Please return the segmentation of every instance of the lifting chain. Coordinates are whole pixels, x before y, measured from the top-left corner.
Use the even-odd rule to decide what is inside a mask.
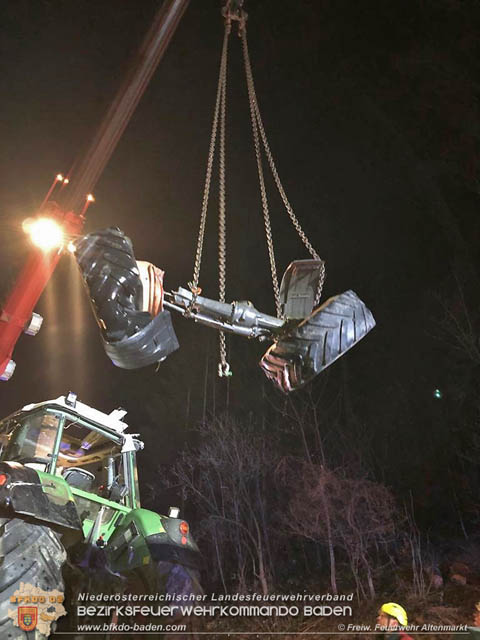
[[[249,101],[251,120],[258,174],[267,244],[270,264],[274,296],[277,317],[281,317],[281,304],[273,241],[266,190],[265,186],[260,143],[258,109],[254,84],[249,57],[246,35],[246,25],[240,32],[242,44]]]
[[[227,70],[229,37],[233,20],[238,22],[238,32],[241,39],[249,101],[250,112],[266,237],[277,318],[282,316],[280,292],[276,267],[274,246],[263,169],[261,143],[276,185],[291,221],[305,247],[315,260],[321,260],[302,228],[289,202],[279,176],[268,141],[261,116],[256,94],[248,47],[246,28],[247,13],[242,9],[243,0],[227,0],[222,12],[225,22],[225,27],[214,113],[210,141],[202,205],[193,276],[189,286],[193,294],[189,310],[194,308],[197,296],[201,293],[199,282],[211,182],[217,135],[219,131],[219,213],[218,248],[219,300],[225,303],[226,277],[226,198],[225,175],[225,135]],[[225,334],[220,330],[220,361],[218,365],[218,373],[220,377],[233,375],[227,360]],[[319,303],[326,274],[324,261],[322,260],[319,280],[314,305]]]
[[[227,65],[228,59],[228,50],[226,47],[223,63],[223,74],[221,78],[220,123],[219,156],[219,212],[218,235],[218,263],[219,285],[219,298],[220,302],[225,302],[226,275],[226,196],[225,169],[225,132],[226,110]],[[219,337],[219,350],[220,360],[218,364],[218,377],[227,377],[232,375],[229,364],[227,361],[225,333],[220,330]],[[231,21],[226,17],[225,24],[225,31],[227,39],[231,29]]]
[[[257,99],[250,59],[247,38],[246,25],[244,24],[240,32],[243,52],[246,78],[249,97],[253,134],[258,167],[268,249],[269,253],[277,316],[281,315],[280,297],[276,272],[273,242],[268,211],[268,204],[266,199],[263,172],[261,165],[260,148],[258,137],[259,132],[274,180],[290,219],[301,240],[313,259],[322,261],[319,281],[315,298],[314,306],[318,305],[320,300],[326,275],[325,263],[313,247],[298,220],[288,199],[280,179],[266,135]]]
[[[204,239],[211,182],[211,181],[217,134],[223,83],[223,79],[226,74],[226,66],[228,51],[228,45],[230,30],[225,29],[222,51],[215,107],[211,133],[208,158],[202,203],[200,224],[198,236],[193,276],[192,281],[189,286],[193,294],[192,301],[192,306],[194,305],[196,296],[202,291],[199,288],[199,282]]]
[[[229,37],[231,30],[231,20],[226,17],[218,83],[215,107],[211,133],[202,205],[193,276],[192,281],[189,285],[192,292],[191,310],[195,304],[196,298],[201,292],[199,285],[200,272],[206,223],[217,134],[219,130],[219,223],[218,246],[219,298],[221,302],[225,302],[226,264],[226,228],[225,148],[226,94],[228,49]],[[226,345],[225,334],[221,330],[219,338],[220,361],[218,365],[218,373],[220,377],[232,375],[226,356]]]

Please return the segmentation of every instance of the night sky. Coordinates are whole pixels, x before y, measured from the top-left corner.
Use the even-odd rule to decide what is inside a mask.
[[[471,285],[478,282],[479,204],[478,116],[480,3],[456,0],[290,0],[247,0],[249,44],[259,103],[277,165],[289,198],[313,245],[328,264],[324,298],[353,288],[377,318],[377,328],[331,369],[344,374],[374,441],[398,440],[398,448],[448,446],[449,433],[439,433],[443,410],[432,394],[452,373],[429,314],[432,296],[451,277],[453,265]],[[2,84],[0,166],[1,289],[5,295],[29,249],[20,223],[36,209],[57,171],[66,172],[92,137],[158,7],[158,1],[15,1],[1,4],[0,76]],[[163,60],[95,190],[96,202],[88,212],[87,231],[117,224],[132,238],[137,258],[149,260],[164,269],[167,289],[185,285],[191,279],[223,30],[219,0],[192,0]],[[107,411],[121,405],[127,408],[134,431],[141,431],[151,452],[162,437],[161,453],[144,456],[147,477],[160,457],[167,462],[185,440],[187,428],[202,414],[205,388],[209,410],[225,396],[225,382],[214,383],[216,333],[174,317],[181,348],[159,368],[132,372],[114,369],[103,352],[95,323],[72,261],[65,257],[37,308],[45,323],[37,338],[22,337],[14,354],[18,369],[10,382],[0,384],[2,416],[29,402],[56,397],[73,388],[86,403]],[[228,242],[227,299],[249,299],[262,311],[274,313],[239,40],[232,36],[228,88],[227,189]],[[264,393],[274,402],[279,398],[256,365],[263,346],[232,337],[230,397],[233,408],[254,407]],[[269,178],[272,222],[280,274],[291,260],[306,257]],[[201,281],[205,295],[217,297],[214,194]],[[410,406],[416,422],[401,428],[385,422],[388,412],[401,412],[402,401]]]

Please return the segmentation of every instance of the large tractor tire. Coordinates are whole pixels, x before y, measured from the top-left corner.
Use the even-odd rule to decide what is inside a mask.
[[[316,309],[306,318],[290,330],[285,332],[267,351],[262,358],[260,365],[266,375],[285,393],[299,389],[309,382],[317,375],[355,345],[375,326],[375,321],[371,312],[354,292],[350,290],[329,299]]]
[[[200,582],[200,572],[195,569],[164,561],[157,562],[157,591],[161,591],[171,596],[175,596],[185,597],[202,595],[204,592]],[[176,632],[175,637],[178,640],[199,640],[200,636],[197,634],[203,630],[202,618],[194,616],[183,616],[179,610],[172,612],[172,616],[168,619],[167,624],[182,624],[186,626],[184,633]],[[166,604],[194,606],[202,603],[193,599],[189,600],[167,601]],[[165,640],[169,636],[164,636]]]
[[[200,583],[200,574],[197,570],[190,568],[164,561],[160,561],[157,565],[157,574],[158,580],[157,587],[157,591],[161,591],[171,596],[175,595],[185,597],[192,596],[196,596],[204,593]],[[194,600],[189,604],[197,604]],[[182,605],[186,602],[182,600]]]
[[[0,519],[0,640],[41,640],[48,637],[36,630],[26,632],[19,628],[9,616],[9,610],[14,609],[18,606],[11,603],[10,599],[20,587],[21,583],[30,584],[37,588],[47,591],[58,590],[64,592],[64,583],[62,575],[62,566],[66,559],[66,552],[59,539],[59,535],[47,527],[28,523],[20,519]]]

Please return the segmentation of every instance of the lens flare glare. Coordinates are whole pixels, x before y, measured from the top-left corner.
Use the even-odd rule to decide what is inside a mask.
[[[49,218],[40,218],[32,221],[25,221],[23,228],[30,236],[32,243],[44,251],[48,251],[62,246],[64,242],[64,234],[60,225],[55,221]]]

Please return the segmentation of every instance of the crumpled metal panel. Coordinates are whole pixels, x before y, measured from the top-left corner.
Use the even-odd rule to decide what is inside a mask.
[[[115,366],[126,369],[134,369],[144,367],[162,361],[171,353],[180,347],[173,328],[170,312],[165,310],[160,312],[151,320],[149,324],[135,334],[116,342],[108,342],[103,340],[104,350]]]
[[[147,311],[153,316],[156,316],[159,312],[163,310],[163,302],[164,294],[163,283],[164,271],[149,262],[137,260],[137,266],[139,270],[143,293],[142,310]]]
[[[78,530],[82,529],[75,504],[69,497],[68,487],[64,486],[66,484],[61,478],[49,477],[49,481],[42,481],[35,470],[15,462],[1,462],[0,467],[0,472],[8,475],[8,482],[0,488],[0,516],[5,517],[10,517],[14,514],[21,516],[27,516],[39,521],[46,522],[70,529]]]
[[[283,276],[280,289],[280,297],[284,316],[289,319],[302,319],[308,316],[312,312],[317,294],[320,280],[322,273],[323,261],[310,259],[308,260],[297,260],[290,263]]]

